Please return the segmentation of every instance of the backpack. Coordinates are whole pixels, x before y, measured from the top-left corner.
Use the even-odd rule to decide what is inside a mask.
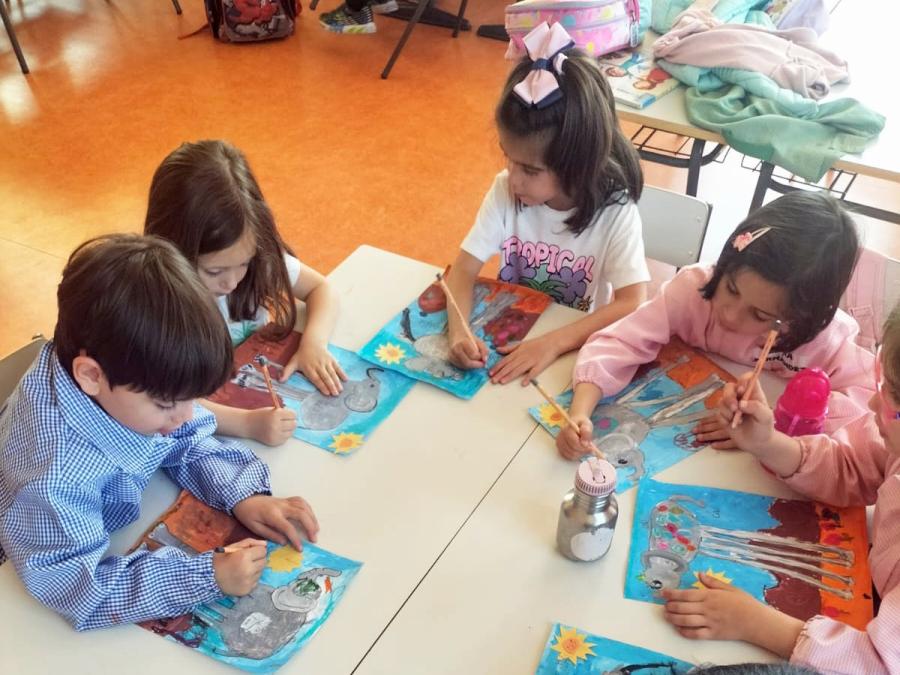
[[[286,37],[293,34],[296,18],[299,12],[298,0],[204,0],[208,22],[214,37],[225,42],[253,42]]]
[[[505,13],[505,27],[510,37],[510,43],[506,55],[506,59],[519,59],[526,55],[523,38],[536,26],[545,21],[550,25],[559,22],[574,40],[576,46],[591,56],[599,56],[616,51],[637,46],[641,41],[649,19],[649,12],[642,16],[641,5],[647,5],[649,0],[523,0],[507,7]]]

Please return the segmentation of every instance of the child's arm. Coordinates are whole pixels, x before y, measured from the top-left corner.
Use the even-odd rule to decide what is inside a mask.
[[[684,638],[695,639],[740,640],[762,647],[785,659],[790,657],[804,626],[803,622],[760,602],[745,592],[700,572],[699,579],[704,588],[683,590],[666,589],[661,593],[666,600],[664,616]]]
[[[448,337],[451,361],[461,369],[484,368],[488,355],[488,349],[484,342],[477,338],[474,344],[469,337],[457,313],[448,305],[447,309],[448,319]],[[476,278],[483,265],[479,259],[461,249],[446,279],[447,284],[464,317],[471,316],[473,292]]]
[[[246,410],[221,404],[208,400],[202,400],[202,405],[216,416],[217,430],[220,434],[234,437],[252,439],[270,446],[279,446],[291,437],[297,425],[297,417],[295,412],[287,407],[279,408],[269,407],[252,410]]]
[[[588,382],[581,382],[574,387],[573,397],[569,411],[572,421],[578,425],[578,433],[568,424],[561,430],[556,439],[557,449],[564,458],[571,460],[576,460],[591,452],[591,444],[593,440],[593,426],[590,417],[597,403],[603,396],[602,390]]]
[[[792,488],[809,497],[839,506],[873,504],[885,477],[885,468],[888,455],[871,414],[857,420],[838,432],[838,439],[822,435],[804,436],[793,438],[775,430],[772,412],[758,381],[749,401],[738,403],[751,374],[745,374],[734,384],[726,385],[719,411],[724,424],[730,429],[731,420],[739,405],[742,412],[742,422],[730,433],[737,447],[754,455]]]
[[[126,556],[107,556],[109,538],[103,515],[103,494],[60,478],[46,476],[23,487],[0,522],[0,543],[32,596],[61,615],[79,631],[184,614],[199,604],[213,601],[223,595],[215,579],[212,551],[192,557],[173,547],[165,547],[152,553],[143,547]]]
[[[509,345],[499,348],[498,352],[506,355],[490,372],[492,382],[503,384],[523,375],[522,384],[526,385],[563,354],[581,347],[592,334],[634,311],[638,306],[646,300],[646,283],[641,282],[615,290],[615,300],[611,303],[600,307],[587,316],[572,323],[533,339],[529,339],[514,345]]]
[[[323,394],[338,395],[342,390],[342,381],[346,381],[347,377],[340,365],[327,349],[329,339],[337,319],[339,300],[336,292],[324,276],[315,270],[301,263],[298,279],[293,288],[294,297],[306,303],[306,323],[298,349],[285,366],[280,381],[285,382],[292,373],[298,370]]]

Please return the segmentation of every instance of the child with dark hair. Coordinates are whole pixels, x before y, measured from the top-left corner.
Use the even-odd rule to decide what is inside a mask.
[[[507,169],[498,174],[450,272],[448,283],[465,315],[471,310],[474,280],[484,264],[498,252],[501,258],[499,279],[543,291],[560,303],[585,311],[585,317],[539,337],[499,349],[504,356],[489,373],[494,383],[506,383],[521,376],[524,385],[562,355],[581,346],[590,334],[633,311],[646,297],[646,282],[650,279],[645,259],[640,218],[636,204],[644,184],[637,154],[618,126],[613,95],[596,61],[573,47],[573,41],[560,24],[541,24],[524,39],[529,56],[514,68],[504,87],[495,115],[501,149],[507,157]],[[488,351],[484,343],[472,341],[454,312],[450,314],[449,339],[452,361],[461,368],[483,368]]]
[[[867,404],[871,412],[847,425],[835,439],[822,435],[790,437],[774,429],[773,413],[758,382],[745,402],[750,373],[727,385],[717,413],[738,448],[753,455],[791,489],[811,499],[839,506],[875,506],[871,526],[871,548],[868,558],[873,585],[880,599],[874,619],[861,630],[822,614],[803,622],[760,602],[740,590],[701,573],[699,588],[663,591],[666,600],[665,617],[685,638],[743,640],[764,648],[796,664],[812,667],[826,673],[859,673],[884,675],[900,673],[900,491],[900,305],[896,306],[884,325],[884,342],[875,357],[874,372],[869,375],[875,388]],[[731,430],[732,419],[740,409],[740,423]]]
[[[294,371],[301,371],[323,394],[338,395],[347,376],[326,347],[337,316],[337,296],[323,276],[298,260],[279,235],[271,212],[243,153],[226,142],[209,140],[184,144],[169,154],[157,169],[151,183],[144,234],[160,236],[174,243],[188,260],[196,266],[201,280],[214,296],[236,346],[272,320],[269,336],[277,341],[292,332],[297,318],[296,299],[306,302],[306,325],[296,353],[284,365],[280,378],[283,383]],[[296,427],[296,414],[288,408],[267,408],[244,410],[207,401],[203,404],[216,415],[221,434],[252,439],[276,446],[290,438]]]
[[[9,557],[29,592],[80,630],[180,615],[224,595],[244,595],[254,588],[265,564],[265,542],[249,538],[238,543],[240,550],[229,553],[206,552],[192,558],[173,546],[150,552],[145,547],[123,556],[107,555],[110,533],[135,521],[139,517],[141,494],[153,473],[160,467],[175,482],[211,506],[231,513],[247,528],[258,535],[300,548],[302,543],[293,522],[299,523],[314,542],[318,526],[310,506],[298,496],[280,500],[270,495],[268,467],[244,446],[216,441],[214,416],[194,404],[194,398],[209,395],[226,381],[232,369],[232,346],[219,311],[193,269],[172,244],[154,237],[110,235],[83,243],[70,257],[58,289],[58,322],[53,336],[0,412],[0,561]]]
[[[794,192],[777,199],[752,213],[730,236],[714,266],[699,264],[684,268],[662,288],[660,294],[623,319],[591,336],[579,354],[574,373],[574,395],[570,411],[581,433],[567,428],[557,437],[557,447],[565,458],[575,459],[585,454],[594,431],[588,416],[602,397],[614,395],[627,385],[640,365],[654,360],[662,346],[676,335],[689,345],[752,367],[775,320],[780,320],[780,334],[764,365],[767,370],[787,379],[805,367],[821,367],[831,379],[832,393],[826,427],[828,434],[863,414],[871,391],[870,374],[874,356],[854,342],[860,327],[837,306],[850,280],[860,250],[854,222],[837,201],[824,193]],[[734,447],[727,429],[722,428],[718,417],[713,413],[693,428],[696,440],[720,448]]]

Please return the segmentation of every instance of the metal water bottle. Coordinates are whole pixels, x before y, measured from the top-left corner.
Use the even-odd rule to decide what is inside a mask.
[[[614,492],[616,484],[616,470],[609,462],[592,457],[580,463],[576,473],[574,488],[566,494],[561,505],[558,523],[557,540],[559,551],[568,558],[578,561],[593,561],[603,556],[609,550],[617,520],[618,508]]]

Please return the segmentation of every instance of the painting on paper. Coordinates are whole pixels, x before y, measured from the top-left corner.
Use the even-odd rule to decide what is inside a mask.
[[[822,614],[862,629],[872,617],[871,581],[867,559],[868,544],[865,511],[863,507],[837,508],[810,501],[782,499],[720,489],[668,484],[647,479],[638,488],[625,588],[625,598],[661,603],[661,589],[702,587],[698,576],[701,572],[748,592],[757,599],[803,621]]]
[[[359,352],[360,356],[373,363],[436,386],[461,398],[469,399],[487,382],[489,369],[500,360],[497,348],[523,339],[551,301],[550,297],[538,291],[496,280],[478,278],[474,288],[470,326],[475,335],[484,340],[490,350],[486,369],[461,370],[450,363],[447,330],[447,306],[445,294],[437,283],[432,284],[376,334]]]
[[[688,663],[656,652],[588,633],[557,623],[552,629],[535,675],[622,675],[633,672],[642,675],[686,675],[693,666]]]
[[[712,413],[720,401],[724,383],[734,381],[733,377],[702,354],[674,338],[660,352],[657,360],[640,368],[630,384],[617,395],[604,398],[596,406],[591,416],[595,443],[617,469],[617,492],[628,490],[643,478],[654,475],[691,455],[704,446],[694,440],[691,430],[698,420]],[[544,403],[529,409],[530,414],[554,437],[563,429],[564,421],[551,405]],[[567,390],[555,399],[566,410],[570,407],[573,391]]]
[[[297,413],[297,426],[293,436],[336,454],[350,454],[361,446],[381,422],[388,417],[414,384],[414,380],[367,362],[352,352],[331,345],[327,347],[348,377],[339,396],[330,396],[318,392],[313,384],[300,373],[295,373],[284,383],[278,382],[285,364],[296,350],[301,334],[294,332],[279,342],[266,341],[257,333],[241,344],[235,351],[235,376],[210,398],[217,403],[247,409],[271,407],[273,403],[259,364],[259,356],[266,358],[275,392],[282,404]]]
[[[254,673],[268,673],[276,670],[309,641],[330,615],[362,564],[337,555],[306,542],[302,551],[269,542],[267,554],[267,564],[257,586],[250,594],[239,597],[224,597],[215,602],[197,607],[190,614],[140,623],[141,627],[168,638],[232,666]],[[253,535],[231,516],[207,506],[186,492],[182,492],[175,504],[143,537],[140,544],[153,549],[163,546],[175,546],[191,555],[235,542]]]

